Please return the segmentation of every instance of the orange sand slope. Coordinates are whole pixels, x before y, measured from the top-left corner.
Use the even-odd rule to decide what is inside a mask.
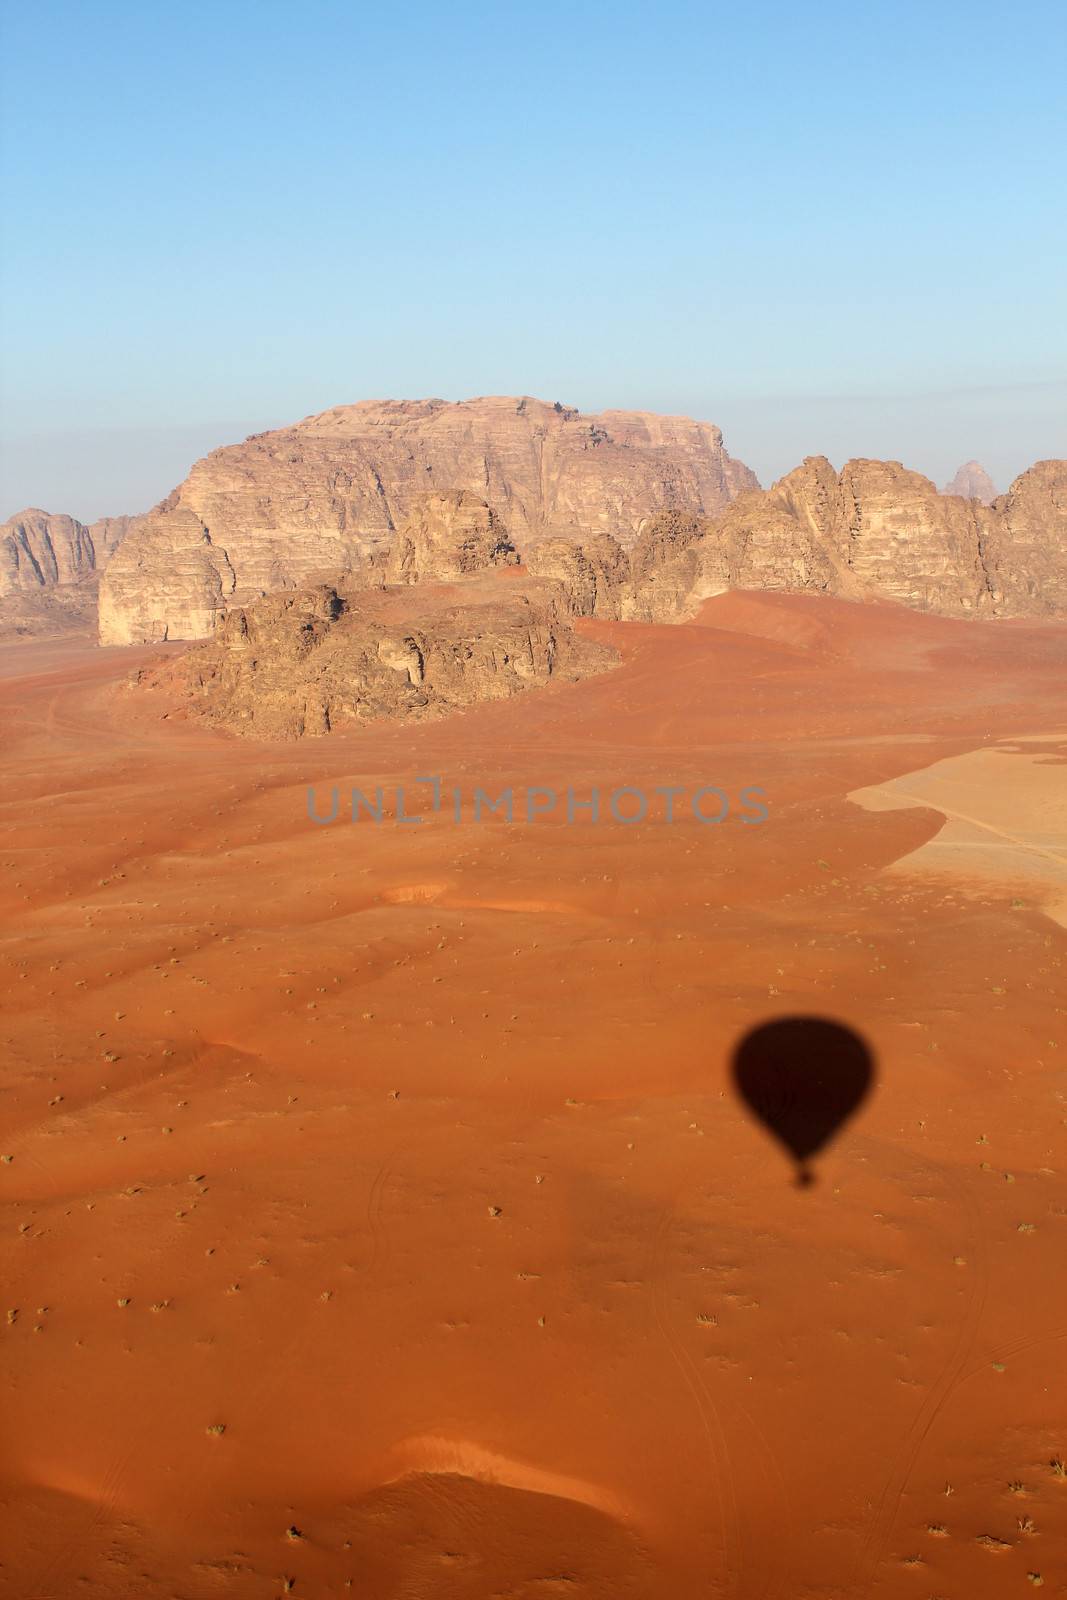
[[[1067,1584],[1066,1410],[1062,1385],[1067,1323],[1067,937],[1031,860],[1003,854],[993,874],[967,850],[943,848],[934,874],[921,861],[947,823],[921,773],[977,775],[983,818],[1032,843],[1044,827],[1032,780],[1063,778],[1067,627],[968,624],[805,597],[730,595],[711,601],[691,627],[583,625],[624,653],[618,671],[416,728],[382,727],[281,748],[240,742],[169,717],[125,681],[159,651],[95,651],[77,640],[0,649],[2,964],[0,968],[0,1385],[0,1596],[26,1598],[358,1596],[366,1600],[697,1600],[866,1596],[989,1600]],[[863,1033],[878,1060],[879,1083],[803,1189],[730,1091],[730,1050],[753,1023],[799,1010],[837,1017]],[[771,814],[764,826],[516,820],[310,824],[305,791],[401,784],[432,772],[459,787],[762,786]]]

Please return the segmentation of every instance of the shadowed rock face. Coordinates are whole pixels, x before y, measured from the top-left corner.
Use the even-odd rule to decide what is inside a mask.
[[[325,734],[342,725],[368,720],[432,718],[481,701],[505,698],[556,679],[573,680],[608,669],[616,659],[613,652],[574,634],[559,586],[533,581],[522,588],[491,578],[459,585],[344,592],[333,586],[271,596],[228,612],[213,637],[180,657],[142,674],[140,679],[161,693],[166,702],[241,734],[264,739],[288,739]]]
[[[990,505],[997,496],[997,490],[991,478],[982,465],[976,461],[972,460],[960,467],[951,481],[943,487],[942,492],[947,495],[957,495],[967,499],[975,499],[986,505]]]
[[[185,481],[126,541],[121,559],[111,564],[101,607],[101,643],[201,636],[215,609],[217,571],[214,564],[190,559],[206,531],[232,572],[231,600],[238,604],[274,590],[303,587],[392,549],[395,535],[418,517],[428,493],[476,495],[500,519],[511,540],[524,551],[542,538],[562,536],[581,541],[606,532],[628,546],[650,516],[672,506],[699,513],[718,514],[738,491],[756,486],[755,475],[725,452],[718,427],[688,419],[622,411],[586,416],[573,409],[526,398],[493,398],[453,404],[441,401],[369,402],[335,409],[213,453],[196,464]]]

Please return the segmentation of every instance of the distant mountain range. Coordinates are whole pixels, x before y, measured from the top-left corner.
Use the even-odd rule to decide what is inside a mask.
[[[68,517],[27,510],[0,527],[0,631],[32,633],[97,622],[102,644],[206,638],[223,615],[269,594],[337,581],[349,587],[449,580],[481,571],[482,532],[475,532],[465,572],[463,526],[479,530],[486,516],[528,570],[567,584],[568,607],[581,613],[664,620],[689,615],[701,599],[730,587],[815,590],[855,599],[883,598],[953,616],[1067,616],[1067,462],[1037,462],[1001,496],[978,463],[968,462],[941,494],[930,480],[894,462],[852,460],[838,474],[823,457],[810,458],[768,490],[725,450],[720,430],[711,424],[637,411],[585,415],[558,402],[498,397],[454,403],[439,400],[369,402],[339,407],[207,455],[157,508],[142,516],[104,519],[88,528]]]

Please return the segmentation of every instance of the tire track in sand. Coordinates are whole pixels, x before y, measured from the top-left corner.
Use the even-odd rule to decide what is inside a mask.
[[[946,1168],[930,1175],[941,1177],[956,1192],[968,1221],[971,1255],[977,1265],[974,1286],[951,1353],[927,1393],[898,1452],[884,1484],[872,1524],[859,1556],[856,1581],[864,1583],[864,1591],[873,1580],[876,1569],[885,1558],[908,1483],[926,1439],[948,1400],[966,1376],[964,1370],[972,1352],[985,1307],[988,1290],[988,1265],[978,1203],[968,1199],[958,1179]]]

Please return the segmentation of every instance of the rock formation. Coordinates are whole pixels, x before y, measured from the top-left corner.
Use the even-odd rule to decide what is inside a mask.
[[[34,507],[19,513],[0,526],[0,596],[19,589],[38,590],[78,582],[95,569],[95,552],[89,531],[84,525],[65,515],[53,515]]]
[[[217,618],[235,597],[236,579],[226,553],[216,545],[205,527],[190,510],[166,504],[141,518],[110,564],[99,591],[99,636],[102,644],[204,637],[212,632]],[[275,587],[284,587],[283,574],[278,572]]]
[[[396,533],[418,515],[428,493],[470,492],[485,502],[523,553],[541,539],[561,536],[580,542],[606,532],[628,547],[655,512],[672,507],[717,515],[739,491],[757,486],[753,473],[726,454],[718,427],[684,418],[625,412],[586,415],[529,398],[468,401],[368,402],[338,408],[214,452],[196,464],[183,484],[127,537],[101,588],[100,642],[123,643],[204,635],[224,601],[235,605],[276,590],[308,586],[390,552]]]
[[[178,551],[167,556],[151,538],[138,546],[145,605],[127,613],[140,637],[166,637],[169,628],[215,636],[147,676],[168,702],[184,701],[193,713],[257,738],[296,737],[367,718],[429,716],[567,676],[604,669],[606,653],[572,629],[575,617],[669,623],[691,618],[704,600],[727,589],[815,590],[853,600],[885,599],[955,617],[1067,613],[1067,462],[1039,462],[991,505],[939,494],[932,482],[892,461],[852,460],[838,474],[826,459],[814,456],[766,491],[745,490],[716,517],[670,508],[648,518],[629,550],[607,533],[531,539],[520,560],[499,514],[471,491],[425,493],[389,546],[358,555],[333,583],[238,602],[234,568],[201,521],[182,506],[166,506],[142,521],[150,535],[158,520],[185,529]]]
[[[614,411],[588,417],[560,404],[498,398],[464,402],[369,402],[338,408],[210,454],[156,510],[142,517],[104,519],[90,527],[38,511],[26,511],[0,528],[0,596],[21,595],[15,625],[23,631],[77,625],[90,606],[82,587],[99,581],[98,632],[102,644],[208,638],[228,612],[269,594],[339,583],[349,590],[448,583],[522,562],[531,577],[555,581],[571,615],[651,622],[689,618],[703,600],[727,588],[811,589],[855,599],[881,598],[954,616],[1053,615],[1067,609],[1067,465],[1039,462],[997,498],[983,469],[968,462],[945,492],[897,462],[856,459],[837,472],[824,457],[812,457],[764,492],[748,470],[726,455],[718,428],[683,418]]]
[[[960,496],[966,499],[976,499],[984,505],[990,505],[997,496],[997,490],[991,478],[982,465],[975,460],[971,460],[960,467],[951,481],[943,487],[942,494]]]
[[[572,680],[608,669],[616,659],[613,652],[573,633],[557,585],[535,582],[520,586],[496,577],[457,585],[371,591],[326,586],[270,596],[228,611],[211,640],[138,676],[169,708],[181,705],[198,717],[249,737],[280,739],[326,734],[338,726],[383,718],[430,718],[480,701],[504,698],[556,679]]]
[[[518,563],[519,559],[505,526],[483,499],[465,491],[427,494],[414,506],[411,516],[396,536],[381,567],[387,583],[447,582],[477,574],[498,566]]]
[[[88,527],[67,515],[56,515],[31,507],[0,525],[0,636],[36,635],[94,626],[96,619],[96,580],[129,528],[130,517],[104,518]]]
[[[809,458],[768,490],[741,494],[718,519],[696,519],[701,527],[667,539],[643,571],[636,570],[623,614],[661,621],[691,615],[702,600],[727,588],[817,590],[852,599],[886,599],[951,616],[996,616],[1062,614],[1067,608],[1067,462],[1037,463],[987,509],[975,501],[940,495],[930,480],[893,462],[855,460],[838,474],[824,457]]]
[[[625,613],[631,578],[631,558],[611,535],[601,534],[577,544],[561,538],[544,540],[534,545],[524,559],[526,568],[532,575],[557,580],[573,615],[620,619]]]
[[[1067,615],[1067,461],[1054,459],[1037,462],[1014,481],[1009,490],[984,513],[986,558],[994,575],[999,615]]]

